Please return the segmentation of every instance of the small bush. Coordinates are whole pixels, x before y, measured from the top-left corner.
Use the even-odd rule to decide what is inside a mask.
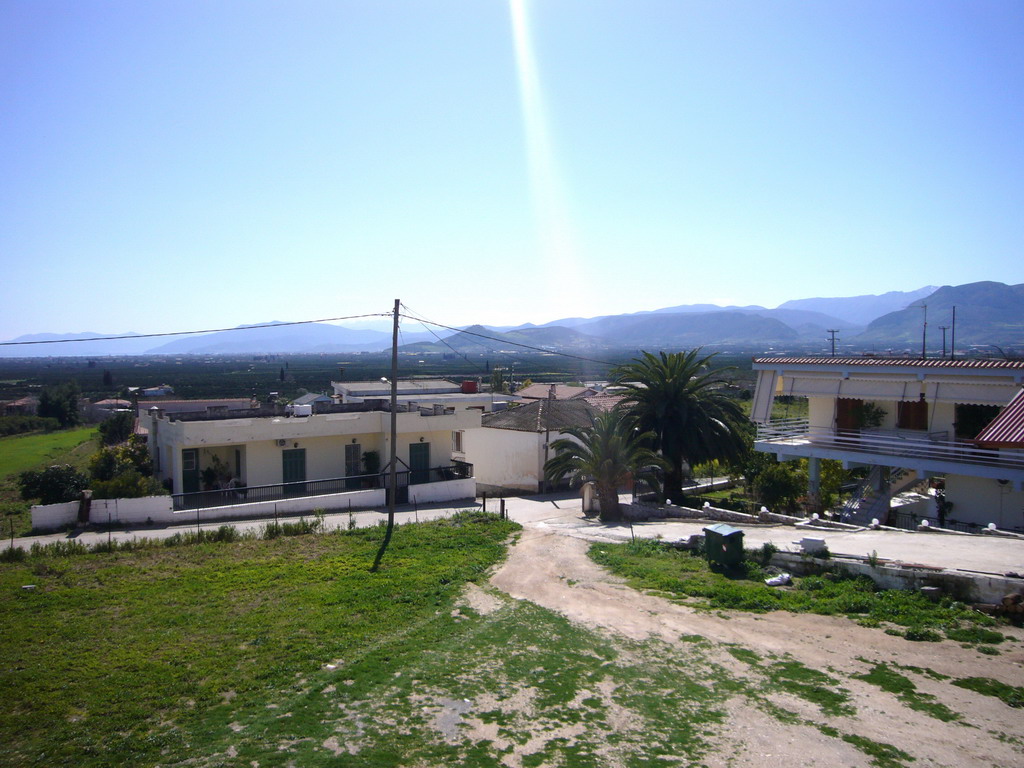
[[[912,627],[907,629],[904,635],[906,640],[920,642],[940,642],[943,638],[939,633],[931,629],[920,627]]]
[[[998,644],[1003,642],[1007,637],[996,631],[987,629],[979,626],[971,626],[967,627],[947,628],[945,631],[946,637],[957,642],[970,643],[975,643]]]
[[[0,562],[20,562],[25,560],[27,555],[26,551],[21,547],[6,547],[0,554]]]

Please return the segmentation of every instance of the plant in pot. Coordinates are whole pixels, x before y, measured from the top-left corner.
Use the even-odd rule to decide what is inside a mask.
[[[380,456],[379,452],[370,450],[363,453],[362,458],[365,474],[372,477],[366,477],[363,481],[363,487],[368,488],[377,487],[379,479],[377,476],[380,471]]]

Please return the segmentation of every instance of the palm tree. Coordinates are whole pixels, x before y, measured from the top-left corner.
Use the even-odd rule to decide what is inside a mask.
[[[655,433],[654,447],[668,462],[663,491],[667,498],[681,498],[684,461],[690,465],[715,459],[735,461],[746,453],[746,419],[740,406],[717,387],[722,381],[709,367],[713,355],[702,356],[699,348],[685,352],[654,355],[646,351],[631,363],[616,367],[612,372],[613,379],[627,389],[622,405],[628,407],[640,430]]]
[[[639,432],[618,408],[594,417],[591,426],[566,428],[561,431],[574,439],[562,438],[551,443],[557,454],[545,463],[544,469],[546,480],[556,482],[568,474],[573,485],[592,480],[597,485],[601,519],[607,521],[620,519],[618,488],[630,481],[633,476],[652,466],[665,468],[665,462],[647,446],[654,435]]]

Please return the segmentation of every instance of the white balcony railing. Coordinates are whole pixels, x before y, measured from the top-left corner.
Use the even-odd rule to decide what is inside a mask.
[[[756,442],[769,444],[783,448],[817,448],[898,458],[913,459],[918,463],[924,461],[947,462],[1024,472],[1024,450],[992,450],[980,448],[969,442],[949,440],[946,432],[929,433],[905,430],[872,430],[852,431],[810,426],[806,419],[791,419],[758,425]]]

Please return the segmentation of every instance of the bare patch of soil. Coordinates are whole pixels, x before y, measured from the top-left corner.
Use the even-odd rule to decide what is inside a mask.
[[[773,697],[776,704],[793,714],[793,722],[784,722],[737,698],[719,739],[720,753],[709,765],[725,765],[738,759],[743,765],[870,765],[871,759],[842,738],[824,733],[818,725],[901,749],[924,766],[1024,765],[1024,754],[997,733],[1018,734],[1022,710],[1009,708],[1003,702],[907,671],[918,689],[961,715],[960,721],[944,722],[924,712],[912,709],[894,695],[849,675],[865,673],[871,665],[860,659],[921,668],[954,678],[991,677],[1016,685],[1024,683],[1020,630],[1008,630],[1015,650],[991,657],[952,642],[915,643],[860,626],[846,618],[777,612],[762,615],[734,612],[719,614],[701,611],[632,589],[586,557],[589,542],[549,530],[528,528],[510,551],[509,558],[492,576],[491,583],[514,598],[528,600],[582,624],[640,641],[656,638],[674,645],[684,636],[700,635],[716,644],[723,667],[742,676],[743,664],[728,653],[728,643],[749,650],[766,659],[786,657],[841,678],[841,687],[847,690],[856,715],[825,718],[814,707],[792,697]]]

